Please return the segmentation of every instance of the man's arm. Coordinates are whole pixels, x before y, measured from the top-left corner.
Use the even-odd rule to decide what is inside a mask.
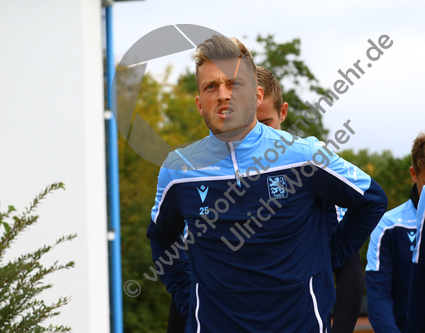
[[[395,321],[393,309],[394,301],[391,292],[392,288],[393,266],[390,235],[384,231],[383,223],[382,221],[372,233],[368,249],[367,256],[368,263],[366,269],[366,282],[368,306],[368,317],[373,328],[376,333],[400,333]]]
[[[341,267],[345,261],[358,251],[369,236],[385,212],[387,205],[387,198],[381,187],[369,176],[357,167],[341,158],[334,153],[330,154],[326,152],[324,148],[319,148],[321,144],[315,138],[310,147],[314,147],[311,158],[315,162],[328,158],[329,163],[322,163],[321,167],[314,173],[314,189],[315,193],[322,201],[348,209],[341,221],[333,231],[329,238],[329,244],[333,268]]]
[[[413,254],[413,259],[410,282],[410,286],[408,306],[408,311],[406,325],[406,333],[411,333],[424,332],[425,328],[425,246],[424,241],[425,207],[425,186],[422,191],[418,205],[417,214],[417,222],[418,220],[416,239],[417,240],[416,247]]]
[[[174,302],[187,321],[189,316],[190,276],[190,266],[186,250],[188,245],[183,243],[183,231],[185,223],[178,207],[178,203],[176,193],[176,187],[171,185],[171,170],[166,168],[161,168],[158,180],[157,192],[154,206],[151,215],[151,222],[147,231],[147,237],[151,240],[152,258],[159,272],[160,278],[172,296]],[[189,241],[193,241],[193,237]]]

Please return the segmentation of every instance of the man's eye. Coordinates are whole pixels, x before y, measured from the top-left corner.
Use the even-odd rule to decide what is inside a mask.
[[[214,85],[211,84],[212,85],[205,86],[207,87],[204,89],[208,90],[206,89],[210,89],[214,88]]]

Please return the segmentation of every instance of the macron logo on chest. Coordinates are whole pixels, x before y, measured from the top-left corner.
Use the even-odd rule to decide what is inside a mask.
[[[201,199],[202,203],[204,202],[208,193],[208,191],[209,187],[205,187],[203,184],[200,188],[197,188],[199,194]]]
[[[407,232],[407,234],[412,244],[414,242],[416,235],[417,234],[413,231],[409,232]]]

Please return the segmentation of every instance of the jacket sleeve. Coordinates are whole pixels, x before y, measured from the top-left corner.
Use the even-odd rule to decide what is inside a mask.
[[[316,139],[310,147],[316,147],[312,149],[312,162],[318,169],[314,174],[314,187],[315,195],[328,204],[332,204],[348,209],[340,223],[334,229],[329,238],[329,244],[333,268],[337,268],[342,266],[346,260],[356,253],[367,239],[385,212],[387,205],[387,198],[381,187],[369,176],[357,167],[341,158],[334,153],[320,146],[325,143],[320,142]]]
[[[415,333],[424,331],[425,323],[425,247],[424,240],[425,206],[425,186],[423,188],[418,205],[417,214],[417,221],[418,221],[416,238],[417,240],[416,246],[413,255],[413,261],[411,273],[408,307],[408,311],[406,325],[406,333]]]
[[[178,206],[178,202],[170,175],[172,170],[165,168],[161,168],[158,180],[157,192],[154,206],[151,215],[151,222],[147,231],[147,236],[150,240],[152,252],[152,258],[155,263],[157,271],[151,269],[155,276],[159,275],[161,280],[171,294],[174,302],[187,321],[189,314],[190,278],[190,265],[186,251],[188,245],[189,239],[184,243],[183,231],[185,223]]]
[[[366,281],[368,308],[368,317],[373,328],[376,333],[400,333],[395,321],[393,310],[392,286],[393,268],[393,263],[390,234],[384,230],[380,223],[372,234],[367,253]]]

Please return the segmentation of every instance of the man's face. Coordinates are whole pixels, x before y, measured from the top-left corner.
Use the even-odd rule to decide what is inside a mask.
[[[425,185],[425,170],[420,170],[419,174],[416,173],[413,167],[410,167],[410,171],[413,182],[417,184],[418,192],[419,192],[419,196],[421,195],[422,189]]]
[[[254,78],[254,74],[248,65],[242,60],[237,58],[215,61],[216,62],[208,61],[198,68],[199,96],[195,97],[198,111],[204,118],[205,123],[210,129],[214,135],[218,135],[220,139],[227,141],[233,141],[243,139],[256,124],[256,112],[257,106],[261,104],[263,96],[263,91],[261,87],[257,87]],[[235,65],[239,62],[239,67]],[[224,73],[228,73],[227,77]]]
[[[273,102],[272,97],[268,97],[263,100],[261,105],[257,109],[257,117],[258,121],[266,125],[279,130],[281,129],[281,123],[286,119],[288,105],[285,101],[282,106],[281,110],[278,112],[274,106]]]

